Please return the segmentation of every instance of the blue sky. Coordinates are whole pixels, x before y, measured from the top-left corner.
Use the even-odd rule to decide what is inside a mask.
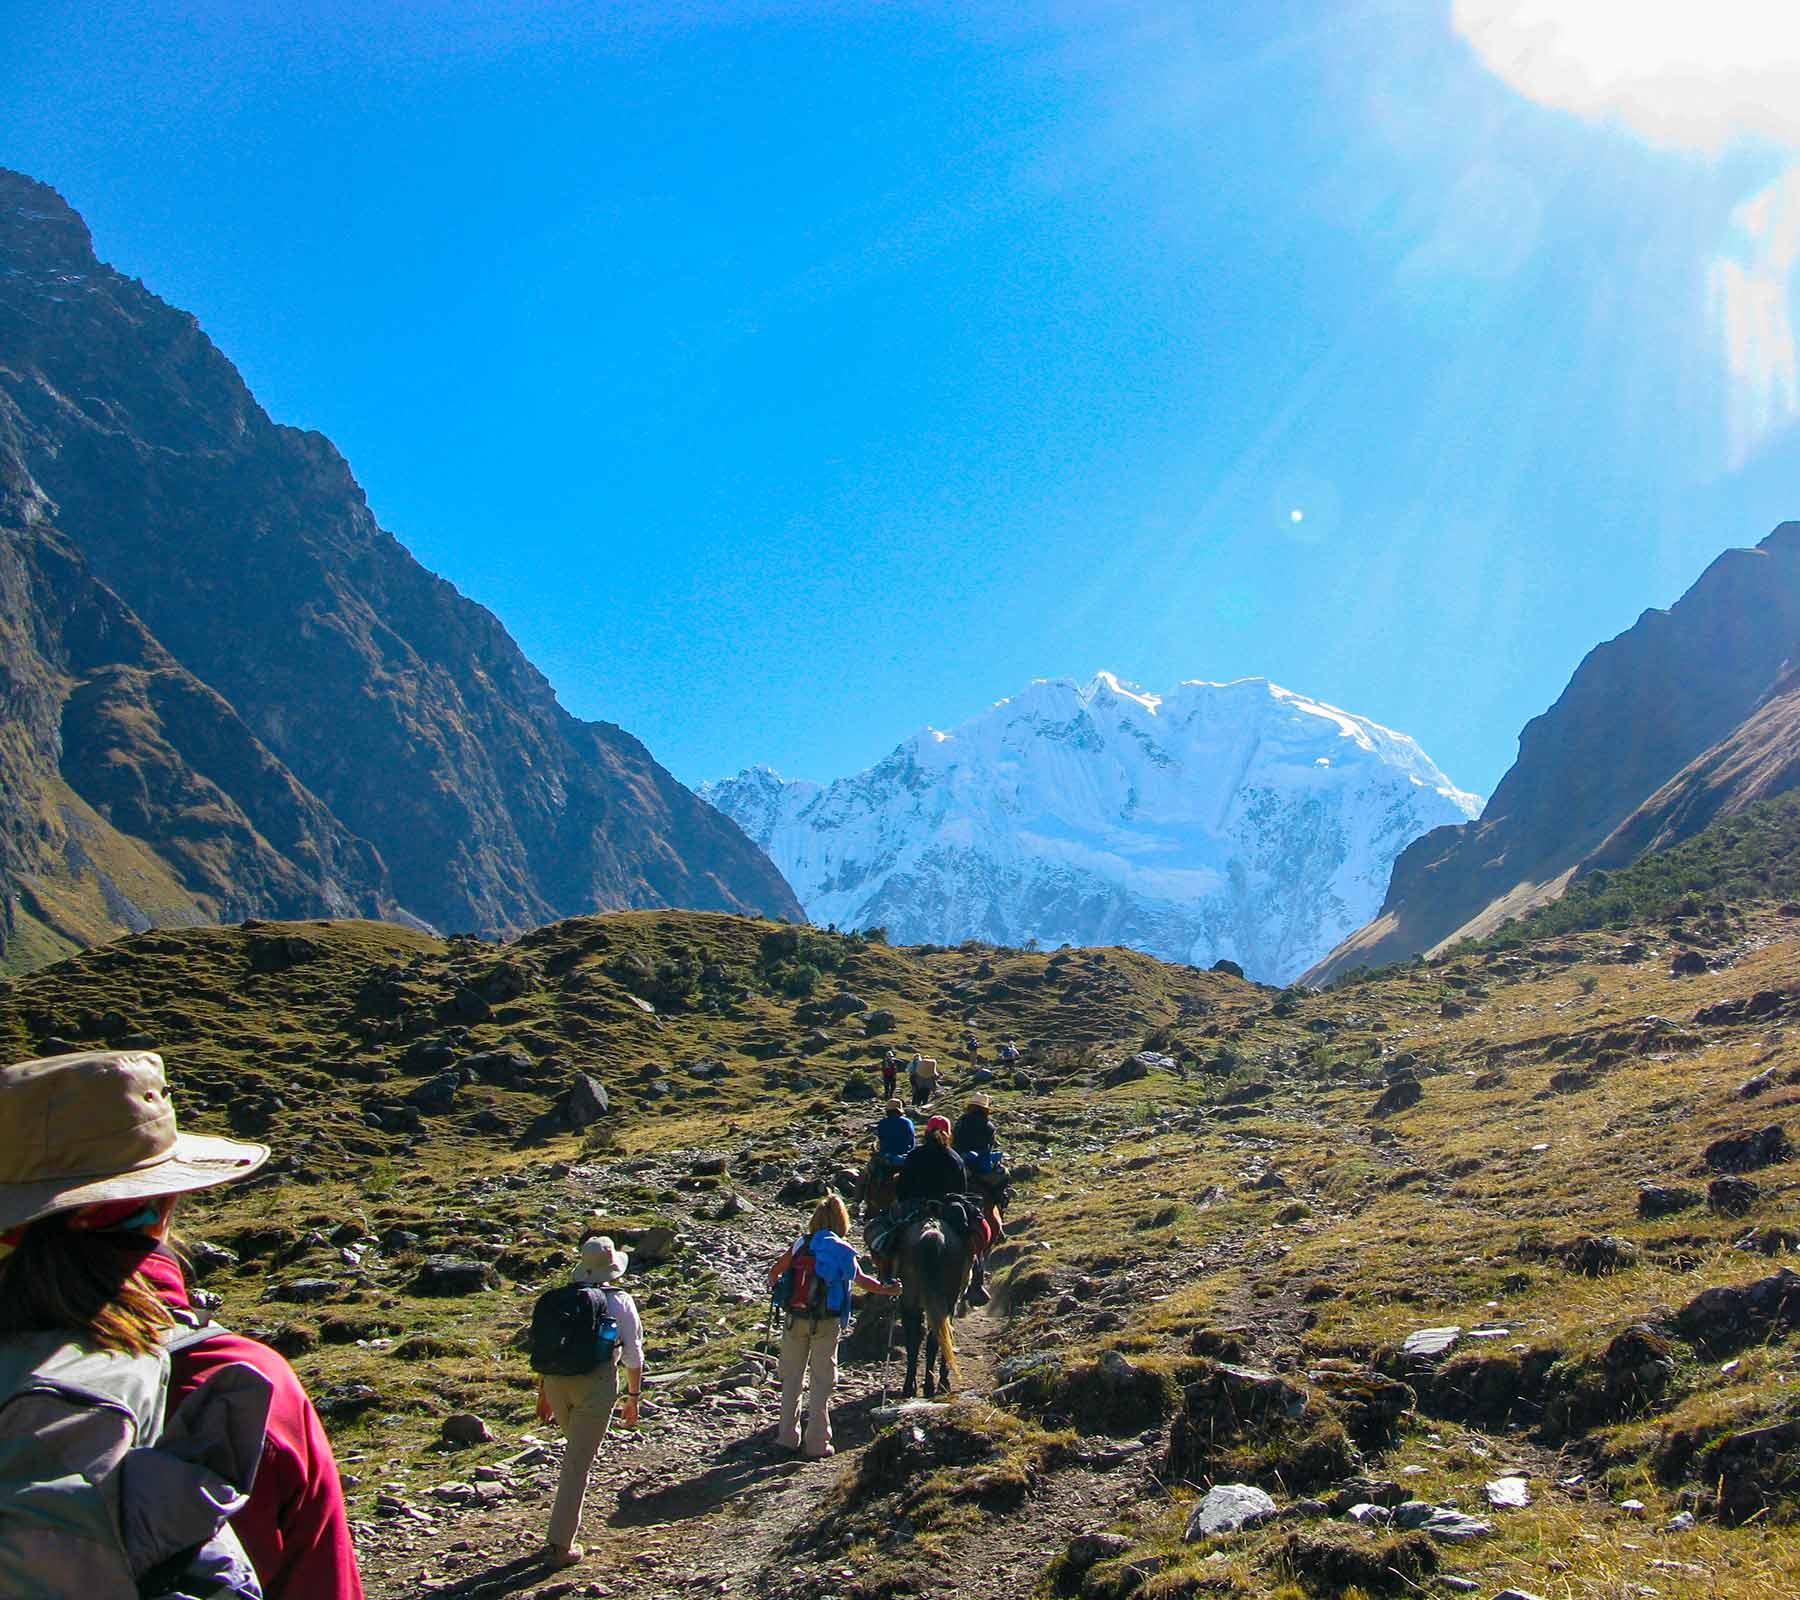
[[[1593,0],[1598,26],[1542,49],[1541,0],[1289,4],[665,4],[95,0],[78,7],[0,2],[0,160],[54,183],[90,220],[101,255],[197,315],[276,418],[324,430],[348,456],[379,517],[427,563],[496,611],[576,713],[621,722],[689,782],[760,760],[815,779],[859,769],[923,723],[949,726],[1035,677],[1111,670],[1157,689],[1183,678],[1263,675],[1415,735],[1462,787],[1488,792],[1586,649],[1682,591],[1716,553],[1799,513],[1790,276],[1800,244],[1800,180],[1765,16],[1733,43],[1734,0],[1706,8],[1721,56],[1668,88],[1653,57],[1687,48]]]

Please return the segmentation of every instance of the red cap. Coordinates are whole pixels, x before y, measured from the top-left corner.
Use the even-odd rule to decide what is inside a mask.
[[[926,1121],[924,1132],[928,1135],[934,1131],[942,1131],[947,1137],[951,1131],[951,1126],[947,1118],[941,1115],[934,1115]]]

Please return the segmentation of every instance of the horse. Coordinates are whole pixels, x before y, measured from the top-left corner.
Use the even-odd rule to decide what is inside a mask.
[[[924,1395],[933,1399],[940,1388],[948,1392],[957,1370],[951,1318],[969,1283],[971,1259],[967,1240],[935,1203],[927,1212],[904,1226],[897,1249],[901,1287],[900,1308],[907,1350],[907,1366],[903,1397],[912,1399],[917,1393],[921,1343],[925,1350]]]
[[[870,1218],[878,1216],[894,1204],[900,1166],[897,1160],[875,1156],[866,1166],[860,1191],[860,1205],[863,1216]]]

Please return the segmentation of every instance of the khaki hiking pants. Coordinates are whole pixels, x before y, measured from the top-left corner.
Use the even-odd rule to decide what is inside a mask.
[[[616,1361],[579,1376],[544,1376],[544,1394],[567,1441],[548,1531],[549,1543],[565,1549],[577,1540],[589,1475],[610,1423],[618,1393],[618,1366]]]
[[[779,1440],[787,1448],[800,1449],[802,1441],[799,1421],[803,1380],[810,1378],[805,1435],[804,1454],[815,1459],[823,1456],[832,1441],[829,1406],[837,1375],[837,1348],[842,1326],[837,1315],[829,1314],[814,1318],[789,1318],[783,1335],[778,1366],[782,1389]]]

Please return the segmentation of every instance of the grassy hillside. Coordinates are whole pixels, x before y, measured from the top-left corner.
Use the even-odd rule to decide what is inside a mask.
[[[226,1318],[288,1348],[331,1418],[377,1594],[517,1593],[502,1577],[456,1578],[539,1536],[547,1482],[530,1464],[531,1380],[511,1341],[591,1215],[648,1245],[638,1282],[658,1376],[643,1439],[619,1441],[589,1531],[621,1564],[607,1590],[648,1596],[696,1583],[784,1596],[927,1594],[1264,1595],[1411,1593],[1436,1573],[1547,1596],[1800,1592],[1800,1378],[1785,1282],[1750,1297],[1718,1292],[1768,1279],[1795,1244],[1793,1171],[1781,1136],[1724,1142],[1795,1123],[1800,1064],[1787,1019],[1800,1005],[1800,924],[1767,899],[1723,900],[1720,912],[1578,932],[1405,968],[1321,994],[1278,992],[1121,952],[907,949],[716,915],[645,913],[572,920],[502,947],[350,922],[151,932],[0,987],[0,1044],[13,1056],[105,1038],[154,1042],[166,1055],[186,1122],[268,1138],[280,1155],[267,1181],[189,1208],[189,1232],[236,1255],[202,1251]],[[1003,1142],[1026,1180],[996,1265],[997,1315],[969,1323],[969,1398],[889,1424],[865,1406],[831,1475],[804,1491],[736,1453],[767,1409],[753,1378],[764,1309],[758,1271],[817,1189],[852,1166],[873,1113],[864,1099],[885,1045],[955,1056],[971,1027],[979,1055],[954,1065],[949,1107],[991,1072]],[[1283,1517],[1254,1531],[1184,1542],[1187,1513],[1211,1482],[1267,1488]],[[1493,1530],[1463,1545],[1341,1514],[1350,1504],[1412,1499],[1485,1515]],[[549,1115],[577,1069],[604,1082],[611,1109],[581,1132]],[[494,1441],[450,1451],[438,1428],[460,1409],[485,1418]],[[475,1262],[476,1293],[432,1294],[437,1255]],[[1486,1482],[1525,1476],[1530,1507],[1486,1512]],[[1438,1326],[1462,1330],[1442,1354],[1409,1355],[1407,1336]],[[1011,1035],[1027,1050],[1022,1073],[996,1072],[993,1046]],[[1760,879],[1742,849],[1707,894]],[[1671,977],[1673,957],[1698,951],[1705,970]],[[1123,1061],[1147,1045],[1168,1064]]]
[[[1701,916],[1706,902],[1800,898],[1800,794],[1791,793],[1752,804],[1740,813],[1718,820],[1687,841],[1613,871],[1591,871],[1575,881],[1561,899],[1506,925],[1478,948],[1507,949],[1565,933]]]

